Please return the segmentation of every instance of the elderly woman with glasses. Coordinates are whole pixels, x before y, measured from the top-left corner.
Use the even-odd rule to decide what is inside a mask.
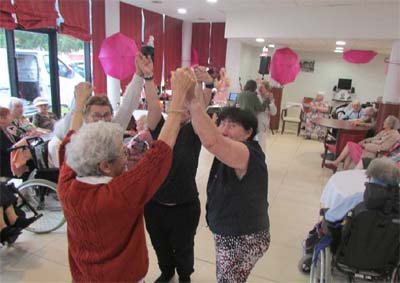
[[[208,225],[214,236],[216,255],[216,274],[218,282],[245,282],[256,263],[268,249],[270,241],[268,207],[268,174],[264,154],[258,142],[253,140],[257,132],[257,118],[252,112],[233,107],[222,110],[218,118],[216,126],[203,109],[202,105],[199,101],[200,93],[189,104],[189,108],[192,119],[192,124],[204,147],[215,156],[209,176],[207,187],[207,194],[206,217]]]
[[[172,162],[172,150],[179,130],[183,106],[187,92],[194,87],[196,81],[192,73],[187,69],[178,69],[172,79],[173,98],[168,116],[158,138],[135,167],[126,170],[127,159],[126,150],[123,145],[123,129],[117,124],[102,121],[86,124],[80,129],[83,113],[79,108],[83,105],[90,93],[90,85],[81,83],[77,89],[77,109],[72,113],[71,130],[60,147],[60,173],[58,185],[58,192],[67,223],[69,261],[73,282],[138,282],[144,278],[148,269],[148,257],[144,229],[143,212],[144,206],[151,198],[167,176]]]

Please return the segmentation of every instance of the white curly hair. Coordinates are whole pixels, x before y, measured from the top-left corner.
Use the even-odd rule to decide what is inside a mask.
[[[79,177],[92,176],[99,176],[103,175],[99,168],[99,163],[102,161],[111,161],[116,159],[120,153],[120,150],[117,144],[122,143],[123,137],[123,129],[118,124],[100,121],[99,122],[86,124],[75,134],[72,136],[71,141],[66,148],[66,163],[76,172]]]

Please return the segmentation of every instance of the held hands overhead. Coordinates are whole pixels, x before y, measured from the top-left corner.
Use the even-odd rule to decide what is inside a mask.
[[[151,59],[151,57],[149,54],[147,57],[145,56],[141,53],[139,53],[135,60],[136,68],[136,72],[139,76],[147,78],[148,77],[152,77],[153,75],[153,67],[154,69],[153,63]]]
[[[83,106],[89,97],[91,96],[92,88],[91,84],[88,82],[82,82],[78,84],[75,87],[74,95],[76,100],[76,105],[78,105]]]
[[[173,98],[173,102],[175,101],[176,105],[182,108],[185,101],[185,99],[189,101],[194,98],[194,90],[196,83],[196,78],[193,72],[190,68],[179,68],[174,72],[172,72],[171,84],[172,88]]]

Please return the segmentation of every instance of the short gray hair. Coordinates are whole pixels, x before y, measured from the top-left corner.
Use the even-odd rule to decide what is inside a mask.
[[[12,97],[9,101],[9,107],[7,107],[11,110],[9,111],[13,111],[16,105],[23,105],[23,100],[20,100],[22,99],[16,97]]]
[[[366,171],[367,178],[368,177],[370,177],[375,178],[389,185],[398,185],[400,181],[400,169],[399,169],[394,161],[388,158],[384,157],[380,158],[378,158],[371,161]]]
[[[386,118],[387,122],[389,127],[391,128],[389,129],[399,129],[400,123],[399,119],[396,117],[392,115],[391,115],[387,117]]]
[[[122,142],[123,136],[123,129],[118,124],[100,121],[99,122],[86,124],[75,134],[72,136],[71,141],[66,148],[66,162],[80,177],[91,176],[99,176],[103,175],[98,166],[101,161],[111,161],[117,158],[120,153],[116,143],[118,141]]]

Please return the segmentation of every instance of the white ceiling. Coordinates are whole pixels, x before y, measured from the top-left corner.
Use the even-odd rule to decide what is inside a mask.
[[[400,0],[219,0],[216,4],[211,4],[204,0],[161,0],[157,1],[147,0],[122,0],[124,2],[153,11],[184,20],[194,22],[224,22],[227,14],[231,12],[238,12],[249,13],[256,11],[264,10],[272,7],[276,8],[299,7],[338,7],[336,6],[369,7],[372,9],[378,9],[383,5],[396,5],[400,14]],[[335,47],[335,40],[325,39],[300,39],[266,39],[266,43],[271,43],[288,46],[296,50],[305,51],[328,51],[332,52]],[[358,39],[344,38],[347,42],[346,49],[358,49],[373,50],[379,53],[389,54],[394,40],[362,40]],[[262,47],[265,43],[256,43],[254,38],[241,38],[240,40],[247,44]],[[187,8],[187,14],[181,15],[177,13],[177,8]]]

